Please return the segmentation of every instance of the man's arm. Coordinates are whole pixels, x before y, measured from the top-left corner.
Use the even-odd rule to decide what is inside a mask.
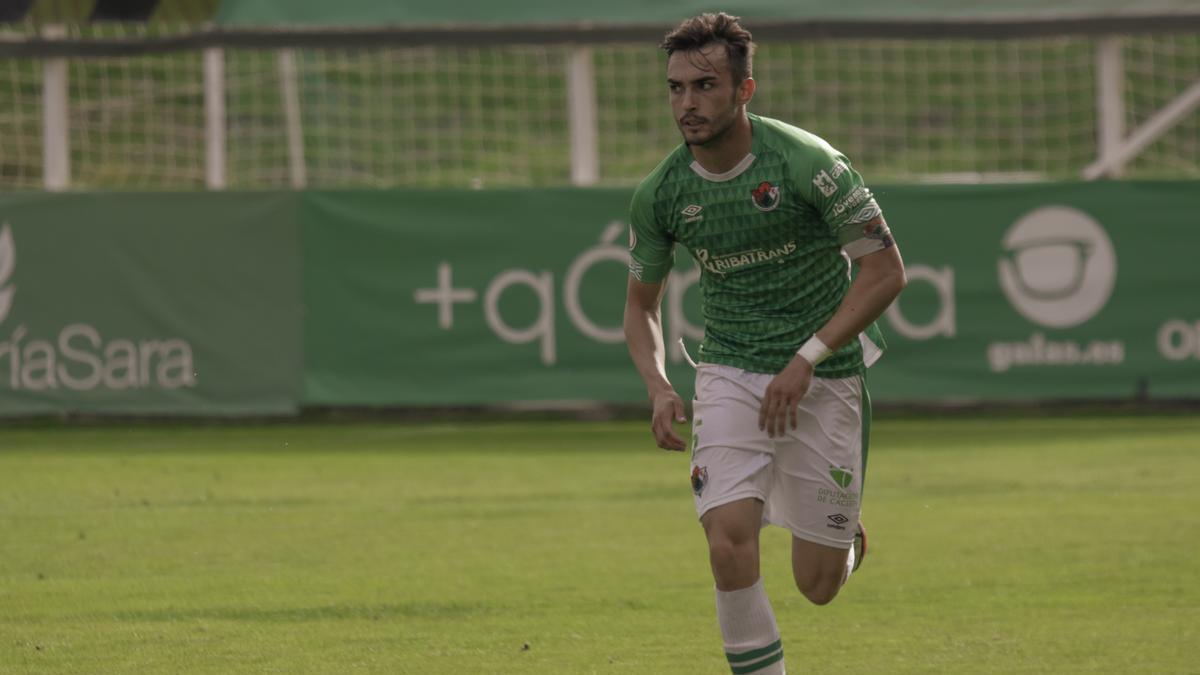
[[[624,313],[624,331],[629,351],[635,366],[646,385],[649,397],[653,405],[652,431],[659,447],[670,450],[683,451],[686,445],[684,440],[673,429],[672,422],[686,422],[683,401],[673,388],[666,375],[665,356],[660,307],[666,284],[666,280],[655,283],[643,283],[631,275],[628,280],[627,297]]]
[[[890,242],[885,248],[863,256],[854,260],[859,269],[840,305],[828,322],[817,331],[816,337],[833,352],[854,339],[884,312],[907,284],[902,258],[894,243]],[[798,354],[773,380],[767,388],[760,412],[759,425],[772,436],[784,434],[786,423],[794,429],[797,425],[797,406],[809,388],[815,364]]]
[[[837,311],[823,327],[817,331],[816,336],[834,352],[854,339],[884,312],[898,296],[907,283],[904,267],[898,248],[894,245],[864,256],[854,261],[859,269]]]

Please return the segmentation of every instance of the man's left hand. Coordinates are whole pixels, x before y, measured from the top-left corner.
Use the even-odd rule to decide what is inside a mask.
[[[759,428],[768,432],[769,437],[782,436],[788,427],[795,429],[798,425],[798,416],[797,411],[799,403],[809,389],[813,374],[813,366],[804,358],[796,355],[784,370],[777,374],[766,389],[759,414]]]

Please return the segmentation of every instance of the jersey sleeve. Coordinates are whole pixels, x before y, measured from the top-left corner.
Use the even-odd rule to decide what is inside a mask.
[[[643,183],[635,193],[630,210],[629,246],[630,258],[629,270],[633,277],[645,283],[657,283],[666,278],[673,264],[673,241],[660,225],[656,216],[653,201],[653,190]]]
[[[893,245],[890,231],[874,196],[846,157],[827,144],[822,143],[808,146],[794,168],[795,178],[804,197],[820,214],[849,257],[855,259]]]

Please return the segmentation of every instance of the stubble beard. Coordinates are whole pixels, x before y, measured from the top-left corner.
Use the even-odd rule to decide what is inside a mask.
[[[714,131],[706,138],[694,141],[689,141],[685,134],[684,138],[685,142],[688,146],[701,147],[712,145],[721,140],[729,132],[734,122],[731,118],[725,125]]]
[[[726,136],[734,126],[737,120],[737,105],[733,104],[722,126],[716,129],[706,138],[695,141],[689,141],[685,132],[680,128],[681,134],[683,135],[685,144],[691,147],[702,147],[716,144]]]

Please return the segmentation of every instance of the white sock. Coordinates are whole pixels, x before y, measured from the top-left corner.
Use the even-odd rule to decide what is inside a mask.
[[[735,675],[784,675],[783,650],[775,618],[761,578],[750,587],[729,592],[716,590],[716,606],[726,654],[732,671]]]
[[[845,569],[845,575],[843,581],[843,585],[847,583],[854,569],[856,559],[854,546],[852,545],[849,549]]]

